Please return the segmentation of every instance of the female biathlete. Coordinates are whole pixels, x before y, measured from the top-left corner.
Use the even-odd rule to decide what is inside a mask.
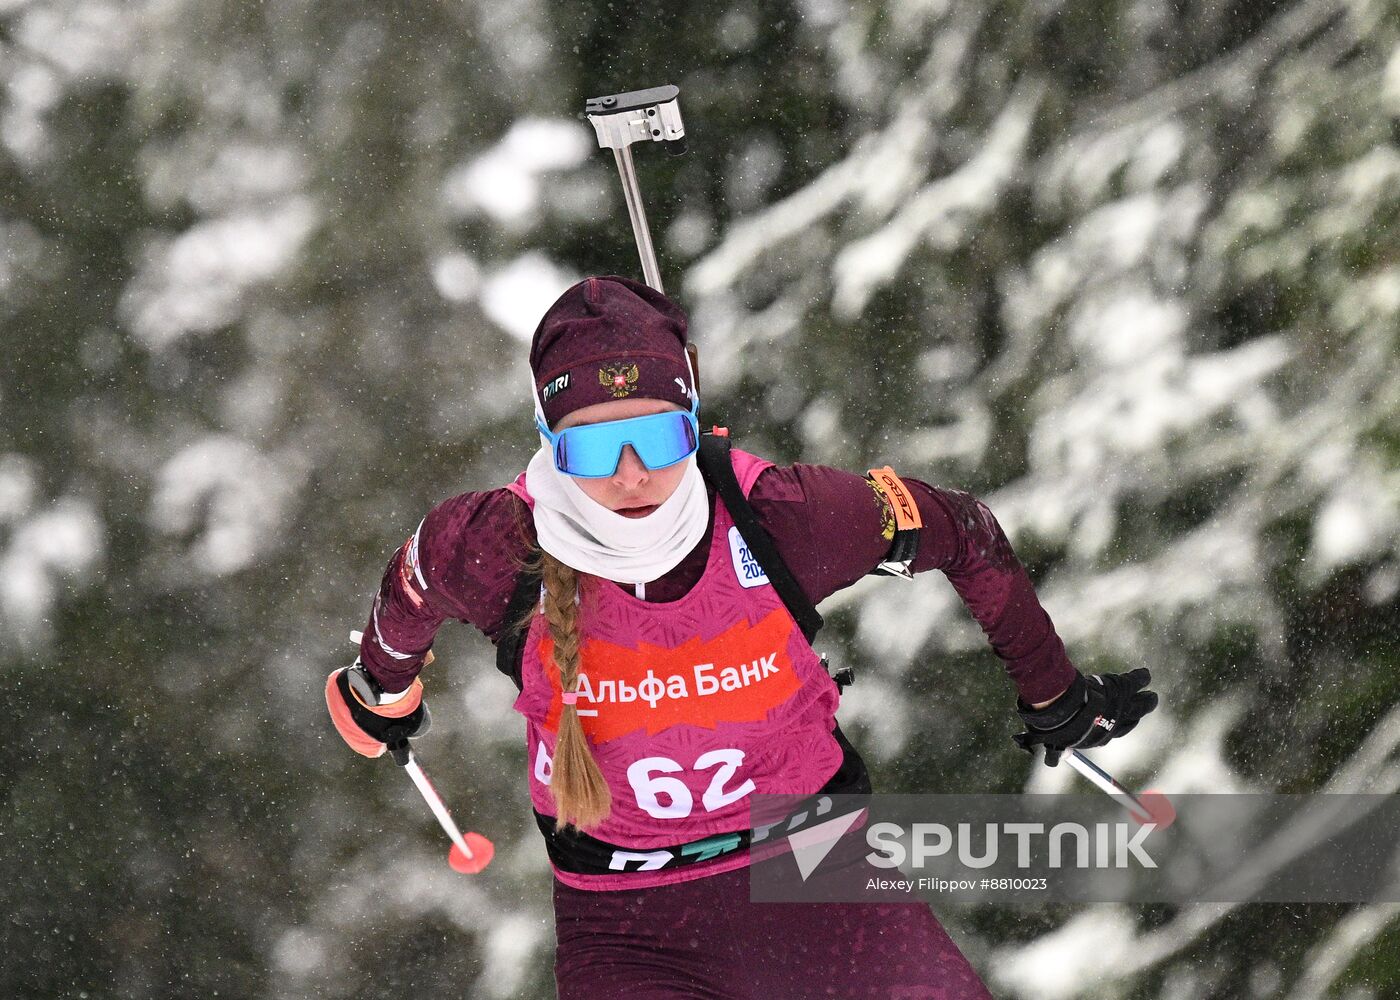
[[[530,796],[555,874],[556,976],[560,998],[985,998],[989,992],[925,904],[758,904],[749,900],[746,842],[749,795],[868,791],[865,765],[835,723],[840,691],[809,643],[811,605],[882,566],[943,570],[981,625],[1016,687],[1026,749],[1043,744],[1050,763],[1069,747],[1098,745],[1127,732],[1156,704],[1144,671],[1087,678],[1077,672],[994,517],[976,498],[876,469],[867,477],[813,464],[780,467],[699,432],[697,388],[683,311],[660,293],[625,278],[599,276],[573,286],[547,311],[535,333],[530,356],[541,449],[508,487],[454,496],[435,507],[388,565],[354,666],[331,674],[326,695],[336,728],[356,752],[378,757],[388,741],[422,731],[427,715],[418,674],[438,628],[449,617],[474,624],[498,647],[498,663],[521,688],[513,707],[526,718]],[[728,479],[700,463],[716,447]],[[801,590],[785,602],[776,587],[781,575]],[[759,530],[771,539],[766,562],[755,555]]]

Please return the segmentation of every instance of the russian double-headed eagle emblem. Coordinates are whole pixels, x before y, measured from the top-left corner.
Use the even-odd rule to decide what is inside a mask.
[[[892,505],[888,497],[873,480],[867,477],[866,481],[874,493],[876,501],[881,511],[881,534],[887,540],[893,540],[897,525]]]
[[[634,363],[626,366],[608,367],[599,370],[599,381],[601,385],[609,389],[613,398],[619,399],[627,396],[636,388],[640,375],[638,365]]]

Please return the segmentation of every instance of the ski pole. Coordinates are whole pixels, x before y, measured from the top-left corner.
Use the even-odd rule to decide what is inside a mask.
[[[587,99],[584,114],[594,127],[600,147],[613,149],[640,257],[645,283],[657,291],[664,293],[631,153],[631,144],[640,141],[664,142],[675,155],[683,152],[685,132],[678,105],[679,90],[673,84],[650,89]]]
[[[449,865],[458,872],[473,873],[481,871],[491,860],[494,854],[494,847],[491,841],[476,832],[469,832],[464,836],[455,823],[445,805],[419,764],[405,737],[389,749],[395,760],[408,774],[453,845],[449,852]]]
[[[1159,828],[1166,828],[1175,818],[1175,810],[1166,796],[1159,792],[1147,791],[1139,797],[1127,789],[1107,772],[1094,763],[1077,749],[1073,749],[1063,758],[1070,766],[1101,790],[1125,806],[1136,821],[1142,824],[1153,823]]]
[[[452,847],[449,852],[449,865],[458,872],[475,873],[485,868],[493,858],[494,846],[490,840],[475,832],[461,833],[442,799],[419,764],[406,736],[396,735],[391,731],[385,745],[395,762],[404,768],[442,828],[452,842]],[[358,646],[362,640],[363,633],[357,630],[350,633],[351,642]],[[424,656],[423,666],[429,666],[435,658],[430,649]]]

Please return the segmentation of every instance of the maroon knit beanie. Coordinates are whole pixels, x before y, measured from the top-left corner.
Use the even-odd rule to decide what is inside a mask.
[[[690,409],[693,388],[685,354],[688,321],[680,308],[661,293],[641,283],[621,276],[590,277],[566,290],[546,312],[533,336],[529,362],[550,428],[567,414],[582,407],[618,399],[644,398],[665,400]]]

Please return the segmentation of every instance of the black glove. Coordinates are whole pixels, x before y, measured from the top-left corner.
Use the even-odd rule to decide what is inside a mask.
[[[1036,744],[1045,746],[1045,764],[1056,767],[1062,752],[1072,748],[1089,748],[1101,746],[1132,731],[1144,715],[1155,709],[1158,699],[1156,693],[1144,690],[1151,680],[1148,668],[1138,668],[1125,674],[1078,675],[1068,690],[1051,704],[1037,710],[1017,699],[1017,710],[1028,730],[1011,737],[1021,748],[1032,753]]]
[[[403,697],[388,705],[379,704],[384,690],[357,660],[353,666],[332,672],[327,681],[326,692],[327,705],[336,729],[351,748],[364,756],[378,757],[388,749],[398,764],[405,764],[408,758],[409,738],[420,736],[427,732],[431,723],[427,707],[422,698],[422,683],[417,678]]]

